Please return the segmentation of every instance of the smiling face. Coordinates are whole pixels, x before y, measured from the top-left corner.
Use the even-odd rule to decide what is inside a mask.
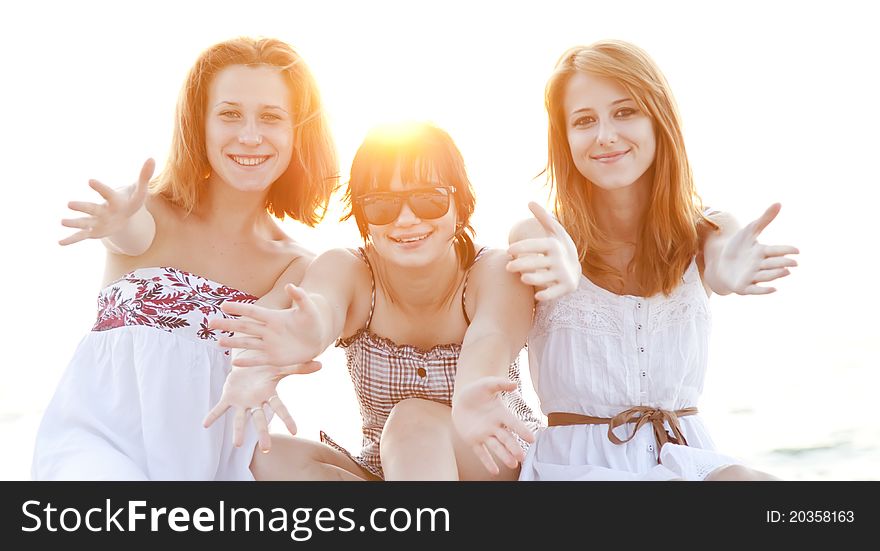
[[[650,176],[648,170],[654,162],[656,150],[656,139],[651,119],[638,106],[634,100],[619,83],[612,80],[577,71],[569,78],[563,97],[563,106],[569,149],[578,172],[601,189],[610,190],[622,188],[637,183],[648,184]]]
[[[378,255],[390,264],[402,267],[423,267],[442,260],[451,252],[456,228],[456,215],[454,202],[450,196],[449,207],[445,214],[437,218],[419,218],[408,203],[404,202],[396,219],[390,223],[382,225],[368,224],[370,238]],[[429,182],[403,181],[399,165],[391,176],[388,191],[396,192],[445,184],[437,178],[431,178]]]
[[[205,138],[207,155],[211,168],[210,182],[224,184],[241,191],[265,191],[285,172],[291,159],[293,143],[293,126],[290,111],[290,93],[278,68],[263,65],[255,66],[231,65],[218,72],[209,87],[205,118]]]

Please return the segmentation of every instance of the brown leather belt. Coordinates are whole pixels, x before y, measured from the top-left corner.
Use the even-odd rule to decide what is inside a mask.
[[[572,413],[556,412],[548,414],[548,426],[577,425],[593,425],[608,424],[608,437],[611,442],[618,445],[630,441],[644,424],[651,423],[658,446],[657,454],[659,462],[660,450],[665,443],[688,445],[679,425],[678,418],[699,413],[695,406],[673,411],[665,410],[643,406],[636,406],[623,411],[611,418],[604,418]],[[636,423],[635,427],[631,434],[623,439],[618,438],[613,431],[616,427],[629,423]],[[669,424],[673,434],[666,432],[665,423]]]

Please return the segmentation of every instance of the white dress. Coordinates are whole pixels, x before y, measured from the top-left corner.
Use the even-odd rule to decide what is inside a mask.
[[[219,400],[230,365],[229,353],[217,345],[218,332],[207,328],[208,320],[224,315],[219,306],[226,300],[253,302],[256,297],[181,270],[154,267],[137,269],[104,288],[99,294],[97,323],[80,343],[57,388],[38,429],[31,476],[36,480],[254,480],[249,468],[257,438],[254,429],[248,425],[243,447],[235,448],[232,443],[232,415],[225,415],[207,430],[201,425],[205,415]]]
[[[649,298],[615,294],[598,286],[583,275],[577,290],[556,300],[539,303],[529,339],[529,371],[544,414],[562,412],[609,418],[637,405],[672,411],[697,406],[704,382],[711,319],[709,305],[696,262],[692,261],[682,278],[682,283],[667,297],[661,293]],[[740,462],[713,451],[714,445],[699,414],[678,417],[687,446],[671,443],[663,445],[658,459],[658,445],[650,422],[643,425],[630,441],[617,445],[608,439],[608,424],[551,426],[541,430],[529,450],[520,474],[520,480],[702,480],[715,468]],[[622,440],[629,436],[636,424],[622,424],[613,433]]]

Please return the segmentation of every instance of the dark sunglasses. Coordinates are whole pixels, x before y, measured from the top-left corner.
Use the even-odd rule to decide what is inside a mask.
[[[357,200],[369,224],[378,225],[392,224],[398,217],[405,202],[413,212],[419,219],[435,219],[444,216],[448,211],[451,197],[455,190],[455,186],[431,186],[399,191],[388,191],[368,193],[360,196]]]

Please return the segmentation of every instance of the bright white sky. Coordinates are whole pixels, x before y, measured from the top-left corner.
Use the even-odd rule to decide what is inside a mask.
[[[371,125],[396,118],[430,119],[450,132],[462,150],[479,197],[475,225],[483,243],[502,246],[511,223],[527,214],[526,201],[547,196],[538,175],[547,157],[543,86],[558,56],[569,46],[611,37],[632,41],[649,51],[668,77],[681,109],[690,157],[704,201],[749,222],[775,200],[783,203],[782,213],[765,233],[766,241],[800,246],[800,268],[770,297],[714,297],[715,321],[709,379],[701,408],[715,427],[718,447],[745,456],[764,449],[817,445],[840,434],[842,410],[867,418],[879,383],[874,348],[878,301],[872,287],[879,263],[868,236],[874,236],[879,180],[869,160],[878,156],[880,119],[876,19],[863,2],[711,2],[473,1],[468,2],[208,1],[129,3],[37,1],[9,3],[0,24],[0,41],[4,57],[0,142],[7,204],[2,219],[5,358],[0,370],[0,439],[21,453],[0,460],[0,478],[26,478],[36,423],[79,339],[89,329],[102,272],[103,248],[93,241],[62,249],[55,242],[68,233],[60,225],[68,199],[92,200],[89,177],[117,187],[132,182],[146,156],[165,161],[176,97],[188,69],[202,48],[235,35],[275,36],[291,43],[309,63],[322,91],[338,144],[344,178],[355,149]],[[330,351],[323,373],[284,382],[282,389],[305,437],[315,438],[320,427],[354,449],[359,441],[357,407],[338,351]],[[290,224],[285,227],[315,251],[358,242],[354,226],[335,224],[333,215],[315,232]],[[817,411],[834,414],[816,427],[794,422],[784,434],[772,429],[786,415]],[[874,428],[867,446],[877,448],[880,435]],[[731,420],[733,411],[754,413]]]

